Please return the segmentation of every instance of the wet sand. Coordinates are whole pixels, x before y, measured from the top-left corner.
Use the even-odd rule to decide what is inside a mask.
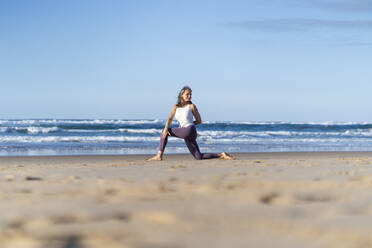
[[[196,161],[189,155],[166,155],[164,161],[145,162],[146,156],[71,156],[49,157],[0,157],[0,248],[36,247],[86,248],[136,247],[140,248],[227,247],[328,247],[372,247],[372,152],[339,152],[334,153],[251,153],[233,154],[237,159],[233,161],[215,160]]]

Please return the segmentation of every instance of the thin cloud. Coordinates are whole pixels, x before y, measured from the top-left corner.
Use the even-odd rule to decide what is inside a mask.
[[[364,12],[371,11],[372,9],[372,0],[306,0],[311,4],[317,6],[326,8],[331,10],[344,11],[357,11]]]
[[[280,0],[258,0],[255,2],[259,2],[262,4],[266,4],[270,5],[275,4],[279,4],[282,6],[292,7],[301,6],[314,7],[328,10],[332,11],[353,12],[370,12],[372,9],[372,0],[288,0],[284,1]]]
[[[289,19],[281,19],[259,20],[253,20],[237,22],[231,22],[227,23],[227,26],[232,27],[243,28],[253,30],[263,31],[267,31],[274,32],[272,31],[283,32],[295,32],[308,31],[320,29],[349,30],[368,30],[372,29],[372,20],[331,20],[317,19],[291,18]]]

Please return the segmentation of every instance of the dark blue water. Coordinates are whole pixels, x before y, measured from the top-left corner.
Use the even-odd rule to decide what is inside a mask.
[[[79,119],[62,120],[54,119],[22,119],[18,120],[0,120],[0,156],[19,155],[68,155],[91,154],[149,154],[156,153],[161,132],[166,120],[155,120]],[[202,152],[218,152],[222,151],[235,152],[321,151],[372,151],[372,123],[307,123],[285,122],[222,122],[207,122],[197,126],[198,132],[198,142]],[[166,153],[186,153],[187,151],[182,139],[170,138],[166,149]]]

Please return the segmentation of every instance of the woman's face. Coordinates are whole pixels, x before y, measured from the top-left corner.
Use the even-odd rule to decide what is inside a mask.
[[[190,91],[188,90],[186,90],[182,95],[182,97],[183,101],[187,102],[191,100],[192,95]]]

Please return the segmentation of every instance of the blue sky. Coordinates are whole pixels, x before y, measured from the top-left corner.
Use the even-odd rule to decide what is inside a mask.
[[[39,0],[0,0],[0,63],[1,105],[0,118],[166,118],[180,88],[184,85],[193,87],[193,100],[199,109],[204,120],[283,121],[372,121],[372,68],[372,0],[314,0],[188,1],[138,0],[134,1],[116,0],[67,0],[61,1]]]

